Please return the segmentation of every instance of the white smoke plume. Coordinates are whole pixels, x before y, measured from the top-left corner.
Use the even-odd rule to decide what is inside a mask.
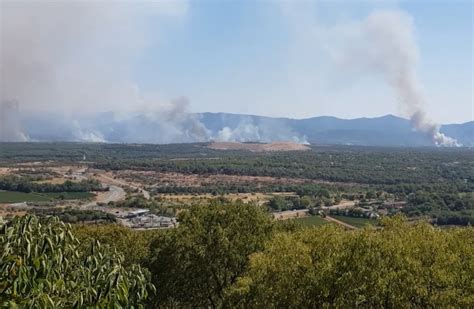
[[[282,123],[270,118],[264,119],[257,121],[250,117],[246,117],[238,123],[236,127],[232,128],[227,126],[218,131],[216,135],[212,137],[213,140],[227,142],[262,142],[267,143],[279,141],[289,141],[302,144],[309,144],[305,136],[302,136],[293,131],[289,126],[282,125]]]
[[[16,142],[27,141],[28,137],[24,134],[21,126],[19,106],[17,102],[13,101],[0,101],[0,141],[9,142]]]
[[[415,38],[415,30],[412,18],[408,15],[400,11],[377,10],[371,13],[366,19],[361,22],[335,28],[329,32],[330,43],[328,47],[333,57],[342,68],[356,70],[360,73],[379,74],[396,92],[398,101],[405,115],[409,117],[415,129],[431,137],[432,141],[439,146],[460,146],[456,140],[445,135],[439,131],[439,125],[430,120],[423,109],[426,99],[416,71],[419,53]]]
[[[13,1],[0,1],[0,102],[14,100],[18,102],[22,110],[30,114],[53,114],[75,121],[83,115],[112,110],[131,112],[141,108],[141,93],[133,77],[133,68],[139,59],[142,52],[148,45],[156,43],[161,38],[149,35],[146,25],[147,20],[153,19],[155,27],[161,22],[178,21],[186,15],[188,5],[186,1],[146,1],[141,2],[64,0],[52,1],[35,0]],[[78,131],[71,134],[79,140],[103,141],[101,136],[87,130],[76,124],[71,127]],[[2,129],[2,140],[20,140],[19,132],[13,133],[13,125],[8,130]],[[174,118],[168,118],[168,123],[182,120],[174,113]],[[2,114],[3,128],[7,125]],[[165,131],[160,131],[161,136],[169,133]]]
[[[139,140],[146,143],[176,143],[199,142],[204,142],[209,140],[210,133],[200,121],[196,114],[189,113],[189,100],[183,96],[172,100],[167,104],[161,104],[158,108],[150,109],[147,113],[138,116],[142,123],[123,121],[131,124],[127,127],[126,138],[130,141],[135,141]]]

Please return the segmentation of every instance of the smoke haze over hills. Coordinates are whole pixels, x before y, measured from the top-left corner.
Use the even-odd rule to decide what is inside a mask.
[[[221,105],[231,105],[235,98],[226,92],[226,86],[241,92],[251,89],[252,100],[240,101],[241,105],[266,105],[268,110],[277,109],[278,92],[285,87],[291,95],[285,106],[287,112],[292,109],[305,110],[296,103],[304,87],[304,80],[314,81],[315,71],[321,70],[319,77],[332,78],[340,85],[338,89],[322,89],[309,83],[310,95],[304,100],[312,105],[332,105],[331,96],[335,92],[343,92],[368,76],[389,87],[387,98],[398,103],[401,115],[411,121],[404,129],[405,136],[416,136],[416,140],[408,139],[408,145],[425,145],[456,146],[466,141],[469,146],[473,132],[464,133],[463,129],[446,131],[429,117],[428,100],[419,75],[420,50],[413,16],[398,8],[371,9],[355,18],[336,18],[328,22],[324,20],[318,3],[300,4],[296,3],[267,4],[263,10],[276,15],[279,22],[288,26],[289,43],[300,42],[287,48],[291,59],[292,47],[308,71],[300,71],[301,62],[288,62],[283,87],[271,83],[275,75],[270,72],[274,67],[286,67],[282,62],[268,66],[269,75],[263,75],[250,63],[235,61],[239,68],[247,68],[256,79],[238,87],[233,85],[233,78],[243,78],[229,67],[226,72],[214,71],[231,65],[236,59],[231,49],[217,50],[221,45],[226,46],[227,36],[211,38],[209,44],[191,51],[171,43],[173,54],[185,56],[170,59],[170,70],[182,70],[178,81],[179,87],[165,88],[169,77],[163,72],[168,65],[154,63],[160,56],[165,32],[174,29],[169,41],[179,41],[179,30],[189,27],[199,13],[188,1],[111,2],[74,0],[70,1],[1,1],[0,54],[0,141],[57,140],[103,142],[132,142],[155,143],[218,141],[256,141],[267,142],[285,140],[301,143],[313,142],[379,144],[381,139],[373,129],[346,131],[337,128],[324,134],[318,128],[320,121],[303,120],[223,114],[221,119],[193,112],[199,105],[207,103],[188,94],[195,86],[183,86],[190,75],[197,88],[208,86],[202,79],[215,74],[218,80],[211,93],[225,94]],[[269,41],[257,40],[265,43],[266,57],[257,57],[257,64],[279,52]],[[239,54],[246,55],[252,44],[240,44]],[[199,63],[189,64],[186,59],[196,56]],[[398,140],[400,132],[395,130],[393,139]],[[294,71],[298,77],[291,87]],[[371,138],[365,136],[369,132],[377,135]],[[267,100],[258,100],[262,92]],[[345,105],[357,105],[355,100]],[[229,71],[232,78],[224,78]],[[349,81],[344,89],[346,75]],[[191,40],[198,47],[200,42]],[[198,91],[198,97],[206,91]]]
[[[304,119],[277,118],[257,116],[220,113],[210,113],[192,114],[177,112],[178,117],[171,111],[166,114],[150,115],[138,114],[120,115],[111,112],[99,114],[93,117],[85,117],[71,122],[53,117],[35,115],[24,119],[25,130],[31,141],[63,141],[129,143],[179,143],[217,141],[258,142],[290,141],[300,143],[323,144],[407,146],[435,146],[429,135],[414,131],[409,120],[390,115],[376,118],[361,118],[348,120],[324,116]],[[441,132],[454,137],[465,146],[474,146],[474,121],[462,124],[441,125]]]

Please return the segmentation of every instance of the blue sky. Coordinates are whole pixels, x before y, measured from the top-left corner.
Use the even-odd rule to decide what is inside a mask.
[[[305,37],[305,25],[325,25],[330,27],[362,20],[375,9],[402,10],[413,18],[420,58],[417,70],[427,98],[425,109],[434,120],[443,123],[473,121],[473,1],[447,1],[408,1],[404,2],[370,1],[348,1],[301,2],[291,3],[291,17],[283,10],[287,3],[272,1],[191,1],[182,16],[174,19],[150,18],[145,24],[152,40],[142,52],[133,69],[135,78],[141,90],[158,94],[166,99],[181,96],[189,97],[192,111],[230,112],[302,118],[311,116],[330,115],[346,118],[369,117],[387,114],[400,114],[393,91],[377,76],[346,77],[343,71],[334,74],[328,59],[319,52],[318,42]]]
[[[328,115],[344,118],[369,117],[393,114],[408,118],[415,110],[424,109],[428,120],[443,123],[471,122],[474,118],[473,85],[473,0],[421,0],[401,1],[383,0],[349,1],[335,0],[321,1],[179,0],[95,1],[73,0],[25,0],[21,1],[0,1],[0,56],[2,81],[0,99],[14,99],[21,103],[21,111],[33,112],[95,113],[105,111],[129,112],[160,111],[174,98],[185,97],[189,99],[189,110],[195,112],[227,112],[299,118]]]

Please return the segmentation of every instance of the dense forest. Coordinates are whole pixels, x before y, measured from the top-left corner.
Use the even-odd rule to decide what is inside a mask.
[[[474,231],[472,227],[463,228],[439,229],[422,222],[410,224],[402,216],[384,219],[379,228],[369,227],[351,232],[332,224],[316,228],[304,228],[293,222],[284,223],[272,221],[264,209],[242,203],[224,204],[194,206],[179,214],[179,227],[170,230],[136,231],[115,225],[79,225],[72,228],[53,220],[40,224],[37,218],[29,216],[15,219],[0,229],[0,302],[3,306],[60,307],[89,306],[102,307],[145,306],[154,307],[260,308],[381,307],[397,308],[414,307],[449,307],[470,308],[474,306]]]
[[[94,180],[83,180],[79,182],[75,182],[68,180],[61,184],[44,183],[40,183],[34,182],[29,179],[25,177],[21,177],[14,175],[7,176],[0,176],[0,190],[24,192],[26,193],[33,192],[43,193],[58,192],[80,192],[101,191],[105,191],[109,188],[104,187],[98,182]]]

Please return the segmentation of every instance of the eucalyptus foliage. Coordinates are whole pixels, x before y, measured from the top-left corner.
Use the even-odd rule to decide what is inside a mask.
[[[61,308],[96,307],[142,307],[150,292],[154,288],[149,282],[148,272],[143,270],[140,266],[134,265],[127,268],[123,267],[123,257],[110,247],[101,246],[99,242],[95,242],[83,247],[72,232],[71,227],[54,218],[41,221],[35,216],[16,217],[11,223],[2,225],[0,233],[0,305],[6,307],[22,307],[45,308],[57,307]]]

